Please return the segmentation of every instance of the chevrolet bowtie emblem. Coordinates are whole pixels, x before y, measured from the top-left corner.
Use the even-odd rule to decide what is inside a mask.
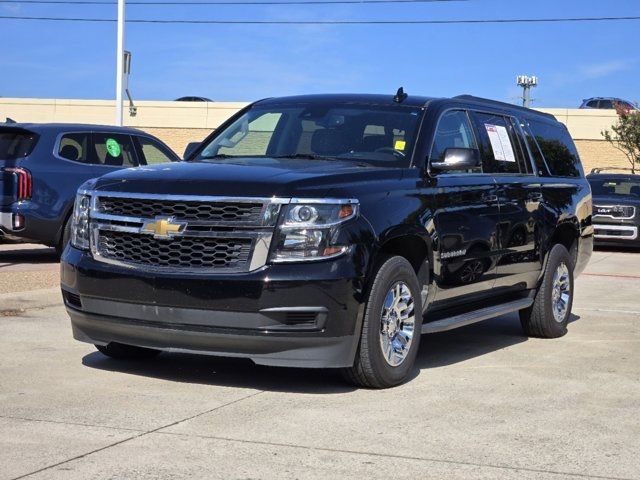
[[[172,217],[157,217],[153,220],[146,221],[143,225],[140,231],[142,233],[153,234],[154,238],[159,239],[169,239],[183,232],[187,225],[186,223],[174,221]]]

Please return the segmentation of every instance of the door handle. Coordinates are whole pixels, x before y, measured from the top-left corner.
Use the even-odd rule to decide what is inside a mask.
[[[498,201],[498,196],[496,195],[488,194],[484,194],[481,196],[481,200],[486,203],[497,203]]]

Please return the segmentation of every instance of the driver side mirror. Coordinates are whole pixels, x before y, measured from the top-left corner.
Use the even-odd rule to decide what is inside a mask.
[[[183,155],[183,159],[185,160],[189,158],[197,149],[201,144],[201,142],[190,142],[186,147]]]
[[[465,148],[447,148],[444,153],[444,157],[443,161],[432,161],[430,164],[432,170],[437,171],[446,171],[467,170],[475,168],[481,165],[481,160],[479,152],[477,149]]]

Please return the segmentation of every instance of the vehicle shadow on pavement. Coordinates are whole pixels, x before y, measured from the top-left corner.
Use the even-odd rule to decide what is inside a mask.
[[[416,361],[416,366],[420,369],[436,368],[455,364],[521,343],[528,341],[528,337],[524,334],[517,314],[509,314],[445,332],[431,334],[422,336],[420,349]],[[568,323],[576,322],[580,317],[572,314]]]
[[[154,359],[145,361],[123,361],[108,358],[96,351],[83,357],[82,362],[87,367],[110,371],[156,378],[168,381],[254,389],[269,391],[308,394],[333,394],[346,393],[356,390],[354,386],[347,384],[338,372],[333,370],[303,369],[259,366],[249,360],[177,353],[163,353]]]
[[[338,394],[351,392],[358,389],[347,383],[336,370],[286,368],[255,365],[249,360],[177,353],[163,353],[153,360],[141,361],[128,361],[111,359],[96,351],[83,357],[82,364],[88,367],[108,371],[154,378],[175,382],[258,389],[267,391],[309,394]],[[425,369],[442,367],[462,362],[527,341],[517,316],[512,314],[488,320],[446,332],[423,335],[414,370],[408,381],[412,381]],[[570,322],[578,320],[580,316],[572,315]]]
[[[57,255],[55,249],[42,246],[35,246],[32,248],[25,248],[19,245],[7,244],[0,244],[0,268],[14,265],[55,263],[59,260]]]

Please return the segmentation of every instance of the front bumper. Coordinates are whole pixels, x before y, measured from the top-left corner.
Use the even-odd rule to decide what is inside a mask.
[[[255,272],[240,274],[213,275],[157,274],[98,262],[83,252],[68,246],[61,261],[61,283],[66,306],[71,319],[74,337],[81,341],[96,344],[120,343],[164,350],[250,358],[257,364],[314,368],[332,368],[352,366],[360,334],[363,310],[362,303],[362,279],[354,266],[353,253],[331,261],[305,264],[267,266]]]
[[[640,246],[640,242],[639,229],[638,225],[623,223],[618,224],[600,223],[596,223],[594,226],[594,239],[596,245],[629,246]]]

